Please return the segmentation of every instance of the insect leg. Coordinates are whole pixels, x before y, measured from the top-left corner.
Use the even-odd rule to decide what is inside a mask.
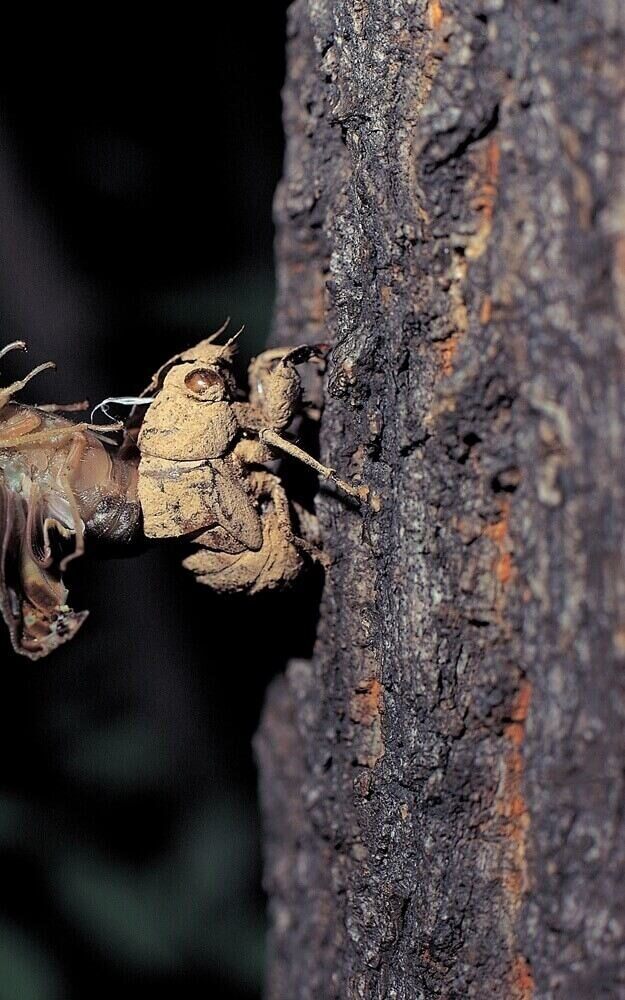
[[[320,347],[307,345],[289,349],[278,348],[265,351],[251,362],[248,372],[250,409],[255,416],[258,424],[280,430],[288,426],[301,404],[301,392],[302,388],[300,376],[295,366],[311,359],[319,359],[323,356]]]
[[[60,563],[60,569],[63,573],[70,562],[83,554],[85,549],[84,532],[84,526],[73,489],[69,480],[69,474],[79,463],[84,453],[87,442],[84,434],[79,431],[72,436],[71,443],[59,474],[59,478],[63,488],[64,494],[68,501],[73,522],[75,543],[74,550],[62,559]]]
[[[43,444],[58,444],[67,439],[72,437],[76,432],[91,431],[97,434],[99,438],[109,444],[115,443],[107,438],[103,432],[102,425],[98,425],[83,422],[75,424],[69,424],[60,428],[24,434],[20,439],[0,436],[0,447],[24,447]],[[106,433],[122,429],[123,424],[113,424],[105,428]]]
[[[271,499],[278,520],[282,529],[291,540],[296,541],[294,536],[288,499],[279,479],[271,473],[259,470],[250,473],[250,480],[255,495],[259,498],[265,496]]]
[[[265,495],[271,498],[278,523],[286,538],[300,550],[304,552],[313,560],[318,562],[327,569],[330,564],[329,559],[313,541],[302,537],[294,532],[291,506],[283,486],[279,479],[271,473],[258,471],[252,473],[251,477],[254,490],[257,495]],[[316,522],[316,518],[307,511],[295,505],[297,509],[298,519],[302,520],[308,517]]]
[[[14,395],[25,387],[31,379],[43,371],[56,368],[55,362],[46,362],[36,367],[26,376],[22,379],[15,382],[0,391],[0,409],[5,406]],[[21,345],[21,342],[16,342],[16,344],[7,346],[9,350],[17,346]],[[4,351],[6,354],[7,347]]]
[[[83,400],[83,401],[67,404],[38,404],[37,409],[50,413],[65,412],[81,412],[89,409],[89,400]]]
[[[296,445],[288,441],[271,429],[263,429],[259,431],[259,439],[276,449],[282,451],[297,459],[310,467],[323,477],[335,483],[342,491],[360,501],[367,502],[368,490],[367,486],[353,486],[337,476],[335,470],[325,466]]]
[[[18,441],[27,435],[37,430],[41,425],[42,419],[34,408],[25,412],[12,417],[8,420],[2,422],[3,440],[5,448],[7,446],[6,442],[13,440]]]

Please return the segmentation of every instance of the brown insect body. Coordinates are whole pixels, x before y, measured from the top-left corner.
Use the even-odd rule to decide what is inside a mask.
[[[293,579],[301,569],[306,543],[294,534],[288,502],[278,478],[262,468],[262,463],[276,456],[259,441],[244,437],[246,427],[267,425],[267,414],[253,412],[249,403],[236,402],[236,384],[232,375],[233,343],[217,347],[211,338],[174,359],[158,385],[156,398],[145,414],[138,441],[141,455],[139,470],[139,490],[146,536],[154,538],[192,535],[198,549],[183,562],[203,582],[218,590],[254,592],[278,586]],[[294,404],[299,394],[299,377],[292,367],[290,380]]]
[[[0,609],[7,624],[15,651],[36,660],[72,637],[89,613],[73,611],[67,604],[68,593],[61,576],[69,561],[83,553],[85,535],[124,543],[137,535],[140,524],[140,509],[137,498],[137,462],[121,458],[87,424],[75,423],[45,409],[10,402],[11,396],[26,384],[26,379],[0,392]]]
[[[151,538],[190,536],[197,548],[183,563],[202,582],[217,590],[253,592],[290,583],[301,570],[305,553],[323,561],[323,556],[314,543],[315,517],[290,503],[280,479],[265,467],[283,451],[312,466],[351,495],[363,500],[362,491],[338,479],[333,471],[317,462],[280,434],[292,421],[301,404],[301,381],[296,365],[320,355],[315,347],[268,350],[250,363],[248,398],[242,402],[233,375],[234,340],[218,347],[213,336],[174,358],[156,375],[147,391],[156,396],[145,415],[138,440],[141,455],[138,486],[146,535]]]
[[[219,347],[213,336],[173,358],[157,372],[145,392],[147,411],[132,410],[121,449],[105,436],[117,427],[103,428],[58,416],[59,407],[33,407],[16,404],[11,398],[35,375],[51,365],[40,365],[24,379],[0,391],[0,607],[16,651],[35,660],[72,637],[88,614],[71,610],[62,576],[68,562],[84,553],[85,537],[124,543],[136,537],[142,527],[147,538],[185,537],[196,546],[183,563],[202,582],[222,591],[254,592],[290,583],[300,571],[305,555],[325,561],[316,544],[315,516],[290,503],[282,483],[265,465],[283,452],[307,464],[357,500],[365,500],[366,488],[351,486],[281,435],[301,407],[301,381],[296,365],[319,356],[317,348],[276,349],[264,352],[250,364],[247,400],[237,388],[233,372],[234,339]],[[0,356],[23,345],[20,341],[0,351]]]

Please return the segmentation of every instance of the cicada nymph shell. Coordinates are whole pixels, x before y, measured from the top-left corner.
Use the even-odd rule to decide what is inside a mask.
[[[216,335],[171,359],[154,377],[146,391],[154,400],[144,414],[137,441],[141,455],[138,490],[147,538],[181,537],[193,542],[196,550],[183,561],[200,581],[219,591],[252,593],[289,584],[298,575],[306,554],[323,562],[323,556],[314,540],[314,514],[298,512],[287,496],[280,478],[266,467],[283,452],[303,461],[355,499],[364,500],[363,488],[350,485],[283,436],[301,406],[301,383],[297,365],[320,356],[317,347],[266,350],[249,365],[247,397],[236,385],[233,368],[236,337],[221,346],[215,343]]]

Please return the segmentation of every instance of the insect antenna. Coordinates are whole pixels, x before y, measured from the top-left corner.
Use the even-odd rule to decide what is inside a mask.
[[[243,332],[245,328],[245,324],[224,344],[224,350],[226,350],[232,346],[236,342]]]
[[[10,343],[0,350],[0,359],[10,352],[17,349],[25,351],[28,350],[24,341],[16,341],[11,343]]]
[[[204,342],[209,344],[215,342],[225,331],[228,327],[231,321],[231,317],[227,317],[225,321],[219,329],[215,332],[207,337]]]

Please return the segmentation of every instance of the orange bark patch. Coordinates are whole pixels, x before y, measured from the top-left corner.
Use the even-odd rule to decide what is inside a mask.
[[[379,717],[382,703],[382,686],[377,678],[371,678],[358,688],[352,697],[350,705],[350,718],[356,723],[369,726]]]
[[[484,162],[484,178],[481,193],[481,203],[476,204],[476,208],[484,212],[488,218],[492,220],[498,185],[500,166],[500,159],[501,155],[499,143],[494,138],[489,141],[486,148]]]
[[[531,970],[524,956],[518,956],[513,966],[511,978],[511,1000],[531,1000],[534,994],[534,982]]]
[[[444,14],[440,0],[430,0],[428,11],[430,23],[433,30],[438,30],[440,27],[444,18]]]
[[[452,374],[453,370],[453,362],[458,346],[460,335],[456,333],[445,340],[440,342],[438,346],[441,371],[444,376],[448,376]]]
[[[488,143],[474,154],[479,186],[476,194],[472,201],[472,207],[480,216],[479,224],[476,232],[469,241],[465,251],[467,259],[472,260],[478,259],[485,251],[491,231],[497,195],[500,166],[500,146],[496,139],[492,138]]]
[[[613,272],[613,277],[616,293],[616,298],[619,311],[621,317],[625,322],[625,236],[620,234],[615,241],[614,251]]]
[[[497,549],[497,557],[494,564],[494,573],[501,586],[505,587],[516,577],[516,569],[513,562],[512,551],[512,544],[509,534],[510,501],[507,499],[501,503],[501,519],[485,528],[485,535],[493,541]]]
[[[523,788],[524,768],[523,748],[526,724],[531,698],[531,684],[522,679],[510,709],[509,718],[503,732],[501,775],[495,801],[496,826],[502,843],[500,877],[509,918],[509,932],[510,950],[513,957],[510,975],[509,994],[513,1000],[532,1000],[534,989],[531,971],[525,957],[516,953],[516,925],[528,884],[526,848],[530,819]],[[493,572],[500,586],[496,601],[498,610],[505,622],[506,589],[517,574],[513,561],[513,548],[510,536],[510,497],[501,500],[499,519],[487,527],[484,533],[495,546],[496,554],[493,564]]]
[[[513,913],[518,912],[527,883],[526,861],[525,857],[527,829],[530,823],[522,788],[524,766],[522,752],[522,744],[524,736],[524,723],[510,723],[506,735],[509,745],[505,750],[504,765],[504,775],[497,804],[497,812],[502,822],[502,831],[508,842],[502,878],[503,887],[509,899]]]
[[[362,734],[358,741],[357,761],[362,765],[368,767],[374,767],[384,755],[385,751],[382,730],[383,694],[382,686],[377,678],[371,678],[359,684],[350,701],[350,719],[363,729]]]
[[[513,575],[514,568],[512,562],[512,558],[511,553],[505,552],[499,558],[495,568],[495,572],[498,580],[504,587],[509,582]]]
[[[615,242],[615,249],[614,256],[616,269],[620,274],[621,278],[625,279],[625,236],[619,236]]]
[[[463,251],[454,254],[449,277],[450,316],[454,331],[452,335],[437,346],[442,376],[449,376],[453,370],[455,356],[462,336],[469,328],[469,314],[464,295],[464,288],[470,264],[481,257],[486,250],[491,233],[498,190],[500,167],[500,145],[494,136],[488,142],[478,145],[471,157],[475,170],[471,183],[472,196],[469,204],[477,216],[475,232],[464,242]],[[482,325],[489,324],[492,313],[492,298],[486,294],[481,304],[478,318]]]
[[[524,681],[521,685],[512,708],[510,723],[505,727],[505,734],[516,747],[520,747],[523,741],[524,733],[531,697],[531,686],[528,681]]]
[[[525,679],[520,685],[510,713],[510,720],[504,730],[503,772],[496,800],[496,813],[499,819],[501,836],[506,840],[502,866],[502,883],[513,925],[517,918],[527,887],[526,843],[530,820],[523,793],[524,760],[522,751],[527,717],[531,698],[531,685]],[[523,956],[517,955],[511,971],[511,996],[518,1000],[529,1000],[533,995],[533,979],[527,962]]]
[[[492,315],[492,299],[490,295],[486,295],[483,300],[480,310],[480,322],[482,325],[486,325],[490,322]]]

